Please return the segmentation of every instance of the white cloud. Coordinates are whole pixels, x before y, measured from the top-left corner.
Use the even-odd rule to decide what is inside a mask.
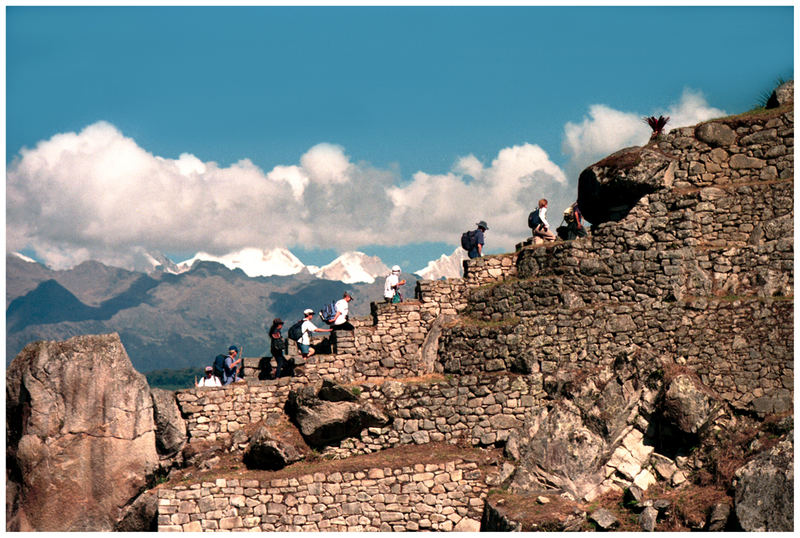
[[[538,145],[526,143],[502,149],[489,164],[470,154],[457,159],[449,173],[434,174],[418,171],[406,182],[393,169],[377,169],[363,162],[353,163],[341,146],[322,142],[310,148],[295,164],[282,164],[265,173],[246,158],[225,168],[184,152],[177,160],[154,156],[105,121],[90,125],[80,132],[58,134],[22,152],[7,168],[7,250],[31,249],[47,264],[62,269],[90,258],[130,268],[147,251],[228,253],[247,248],[270,249],[278,246],[354,250],[365,245],[400,245],[426,241],[441,241],[456,245],[460,234],[481,219],[488,221],[487,249],[510,249],[529,233],[526,226],[527,214],[543,196],[550,201],[551,223],[556,227],[560,211],[574,200],[578,173],[587,165],[623,147],[645,143],[650,131],[639,113],[617,111],[602,105],[593,105],[581,123],[566,123],[563,149],[569,158],[565,174]],[[648,114],[672,116],[669,127],[688,125],[725,113],[708,106],[700,94],[686,90],[679,103],[665,111]]]
[[[392,221],[408,229],[402,239],[409,242],[423,237],[434,241],[456,242],[460,232],[470,228],[479,220],[486,220],[490,231],[487,237],[487,246],[510,248],[527,235],[527,216],[539,198],[560,199],[567,183],[563,173],[538,145],[525,144],[501,150],[488,168],[471,155],[457,161],[450,173],[437,175],[417,172],[409,185],[391,188],[389,192],[393,205]],[[465,173],[474,178],[467,183],[463,177]]]
[[[590,106],[588,116],[579,123],[567,122],[564,129],[564,139],[561,150],[568,156],[569,161],[565,168],[569,177],[577,179],[578,174],[588,166],[612,153],[627,147],[643,145],[649,140],[651,129],[642,119],[648,116],[669,116],[670,120],[665,130],[667,132],[674,128],[691,125],[713,118],[727,115],[724,111],[709,106],[701,93],[689,89],[685,89],[679,102],[665,110],[657,110],[646,113],[626,112],[615,110],[600,104]]]

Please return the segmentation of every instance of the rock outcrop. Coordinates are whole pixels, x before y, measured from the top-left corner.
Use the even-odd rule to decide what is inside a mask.
[[[577,201],[582,214],[588,221],[595,225],[605,222],[622,220],[643,196],[657,190],[670,187],[674,178],[676,161],[652,146],[626,148],[615,153],[584,170],[579,177]]]
[[[758,456],[736,472],[735,493],[735,512],[742,530],[755,532],[793,532],[793,512],[794,508],[793,489],[794,485],[793,468],[793,432],[790,432],[786,439],[771,449]]]
[[[346,390],[329,381],[324,381],[321,386],[308,386],[298,391],[293,391],[289,394],[286,410],[293,422],[297,424],[303,437],[310,446],[317,447],[329,445],[346,438],[356,436],[363,430],[370,427],[384,426],[390,422],[389,418],[372,404],[362,404],[352,400],[357,398]]]
[[[244,454],[243,459],[248,468],[255,469],[277,470],[303,459],[308,449],[294,428],[288,422],[285,416],[278,416],[272,413],[259,425],[249,439],[247,449]]]
[[[180,413],[174,392],[155,388],[151,392],[154,410],[154,417],[156,428],[156,449],[163,459],[170,460],[180,452],[186,444],[187,438],[186,424]]]
[[[548,487],[562,490],[577,498],[592,499],[611,488],[639,483],[644,490],[654,479],[647,469],[653,449],[652,442],[644,443],[648,420],[653,413],[659,385],[653,383],[650,375],[660,363],[633,350],[628,356],[620,355],[611,369],[589,377],[580,372],[562,372],[547,381],[557,399],[552,405],[533,412],[519,430],[512,433],[506,446],[506,455],[520,462],[511,485],[512,490],[522,492]]]
[[[63,342],[38,342],[27,346],[8,367],[6,384],[8,473],[7,530],[34,531],[111,531],[122,515],[123,508],[145,488],[147,477],[160,463],[156,449],[152,399],[145,377],[134,370],[117,334],[97,336],[78,336]]]

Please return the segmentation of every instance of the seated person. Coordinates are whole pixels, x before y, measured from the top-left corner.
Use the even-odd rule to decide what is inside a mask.
[[[234,345],[230,345],[228,356],[225,358],[222,385],[227,385],[236,382],[243,381],[242,377],[237,376],[238,366],[242,359],[242,357],[236,358],[239,353],[238,348]]]
[[[218,387],[222,386],[220,379],[213,374],[213,369],[210,365],[205,368],[205,377],[201,378],[195,385],[197,387]]]

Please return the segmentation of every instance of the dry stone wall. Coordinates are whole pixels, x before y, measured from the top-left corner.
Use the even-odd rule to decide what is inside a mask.
[[[258,479],[225,479],[158,489],[158,530],[191,532],[210,531],[271,531],[290,532],[313,531],[349,532],[378,531],[382,532],[477,530],[487,490],[481,471],[475,462],[456,460],[446,463],[417,464],[396,468],[374,468],[361,471],[305,474],[296,478]]]
[[[373,452],[400,445],[462,440],[473,445],[491,445],[505,440],[512,429],[520,426],[525,416],[544,394],[541,375],[523,376],[501,372],[493,375],[471,375],[449,376],[422,382],[404,383],[391,381],[380,384],[366,383],[356,386],[360,402],[372,404],[388,412],[395,420],[384,428],[375,427],[364,431],[360,439],[347,439],[328,450],[342,457]],[[187,425],[190,439],[224,440],[248,424],[258,422],[270,413],[282,411],[290,390],[296,390],[306,385],[307,381],[291,378],[256,385],[239,384],[220,388],[189,389],[177,392],[177,398]]]
[[[793,385],[793,122],[791,112],[773,117],[727,120],[674,131],[659,140],[657,149],[675,160],[673,183],[644,197],[622,221],[601,223],[588,238],[522,250],[517,255],[517,279],[500,279],[496,284],[471,289],[466,313],[474,320],[443,330],[441,358],[444,372],[501,370],[550,373],[565,367],[587,368],[607,364],[631,345],[672,357],[698,371],[706,384],[733,405],[763,413],[791,408]],[[467,274],[476,261],[468,260]]]

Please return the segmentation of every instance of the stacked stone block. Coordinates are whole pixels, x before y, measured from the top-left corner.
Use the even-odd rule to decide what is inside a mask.
[[[418,464],[395,468],[373,468],[360,471],[305,474],[296,478],[252,479],[219,478],[214,481],[158,489],[158,530],[191,532],[210,531],[271,531],[290,532],[313,531],[350,532],[374,531],[389,532],[421,531],[451,531],[466,524],[479,521],[487,491],[481,471],[475,462],[456,460],[446,463]]]

